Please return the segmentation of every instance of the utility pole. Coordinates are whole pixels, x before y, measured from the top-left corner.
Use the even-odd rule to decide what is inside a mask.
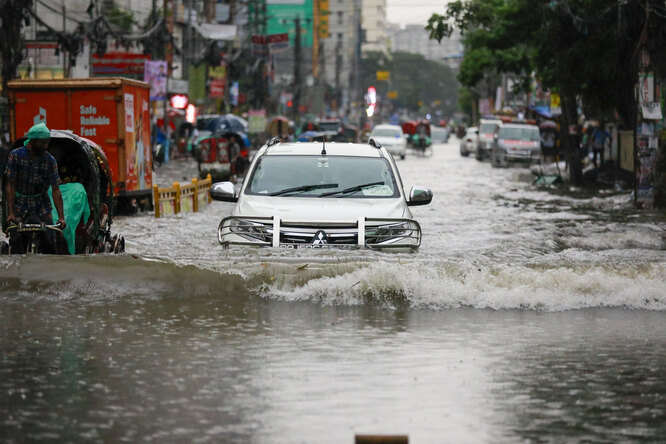
[[[265,109],[268,109],[270,94],[270,82],[271,62],[272,56],[269,49],[267,53],[262,72],[262,93],[263,93],[261,106]],[[267,26],[267,0],[261,0],[261,13],[260,28],[262,35],[267,35],[268,31]],[[266,78],[263,78],[264,74]]]
[[[354,62],[353,64],[354,68],[351,73],[352,77],[352,92],[350,95],[351,106],[357,107],[351,111],[358,114],[358,120],[357,125],[360,129],[362,118],[359,112],[363,95],[360,89],[360,75],[359,70],[361,66],[360,60],[361,56],[362,30],[360,16],[360,1],[355,7],[356,33],[356,38],[354,56]]]
[[[169,162],[170,143],[169,130],[168,105],[167,96],[165,98],[163,108],[163,113],[164,131],[166,135],[166,142],[164,164]],[[164,0],[163,7],[164,5],[164,17],[168,34],[171,36],[173,31],[173,0]],[[164,44],[164,48],[165,60],[167,64],[167,92],[168,90],[168,80],[172,74],[172,62],[173,50],[171,41],[166,41]]]
[[[324,85],[327,83],[326,80],[326,59],[325,46],[325,42],[322,40],[319,45],[319,50],[321,55],[320,60],[321,69],[320,72],[320,76]]]
[[[301,32],[300,17],[295,17],[294,58],[294,69],[293,92],[293,104],[292,111],[294,120],[296,118],[300,104],[301,78]]]
[[[189,80],[189,69],[193,51],[194,51],[194,47],[192,43],[192,24],[191,26],[192,18],[193,0],[187,0],[187,12],[186,29],[185,38],[183,42],[182,67],[182,75],[184,79]]]
[[[66,13],[65,0],[62,0],[62,28],[64,34],[66,31]],[[61,52],[63,59],[63,78],[67,78],[69,77],[67,71],[67,57],[64,50]]]
[[[319,0],[313,0],[313,14],[312,45],[312,74],[316,82],[318,78],[318,74],[319,40]]]
[[[341,62],[342,62],[340,53],[341,49],[341,41],[342,40],[338,39],[335,49],[335,77],[334,81],[335,85],[335,94],[336,108],[339,109],[341,100],[340,99],[340,94],[341,96],[340,89],[341,85],[340,84]]]

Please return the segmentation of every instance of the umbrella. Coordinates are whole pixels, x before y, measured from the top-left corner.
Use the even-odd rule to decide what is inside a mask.
[[[315,138],[322,137],[324,133],[317,131],[306,131],[302,133],[301,133],[297,140],[297,141],[302,142],[309,142],[314,141]]]
[[[246,120],[232,114],[226,114],[226,115],[214,118],[207,123],[204,129],[213,132],[232,132],[243,133],[247,132],[247,128],[248,124]]]
[[[543,120],[539,125],[539,127],[543,129],[547,128],[551,128],[556,129],[557,127],[557,123],[551,120]]]

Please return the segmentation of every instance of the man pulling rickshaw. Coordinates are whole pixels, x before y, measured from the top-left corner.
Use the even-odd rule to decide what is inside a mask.
[[[42,223],[52,224],[52,209],[47,192],[50,186],[52,190],[53,201],[59,217],[58,222],[64,229],[66,225],[64,215],[62,195],[58,186],[60,181],[56,159],[47,150],[50,138],[50,131],[43,122],[35,125],[29,130],[23,147],[12,150],[9,154],[5,171],[7,178],[7,184],[6,188],[8,209],[7,222],[21,220],[28,216],[38,217]]]
[[[5,172],[7,179],[6,189],[7,213],[7,222],[11,224],[25,222],[38,222],[45,225],[53,225],[51,202],[48,195],[48,189],[51,188],[53,201],[58,215],[58,227],[63,230],[66,226],[62,197],[59,187],[60,180],[56,159],[47,150],[50,139],[50,131],[44,123],[39,123],[30,128],[23,146],[10,151],[7,161]],[[53,251],[55,242],[55,231],[44,231],[44,237],[49,249]]]

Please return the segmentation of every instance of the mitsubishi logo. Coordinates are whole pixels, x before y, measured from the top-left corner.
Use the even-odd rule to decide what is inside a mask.
[[[312,243],[314,245],[326,245],[329,243],[327,234],[322,230],[318,230],[313,238]]]

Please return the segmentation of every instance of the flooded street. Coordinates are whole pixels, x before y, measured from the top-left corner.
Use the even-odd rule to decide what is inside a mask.
[[[0,257],[0,440],[4,442],[107,442],[352,443],[356,434],[408,434],[410,443],[543,441],[548,442],[666,442],[666,215],[634,209],[630,194],[584,196],[534,188],[528,168],[498,168],[459,155],[457,138],[447,145],[435,145],[429,157],[410,153],[398,164],[407,191],[414,184],[430,187],[435,195],[431,205],[411,208],[423,231],[421,249],[413,254],[326,250],[221,249],[216,232],[219,221],[230,213],[233,204],[214,202],[201,212],[155,219],[151,214],[116,218],[112,229],[125,235],[127,254],[116,256],[39,257],[35,256]],[[194,177],[196,164],[178,159],[155,173],[160,185]]]

